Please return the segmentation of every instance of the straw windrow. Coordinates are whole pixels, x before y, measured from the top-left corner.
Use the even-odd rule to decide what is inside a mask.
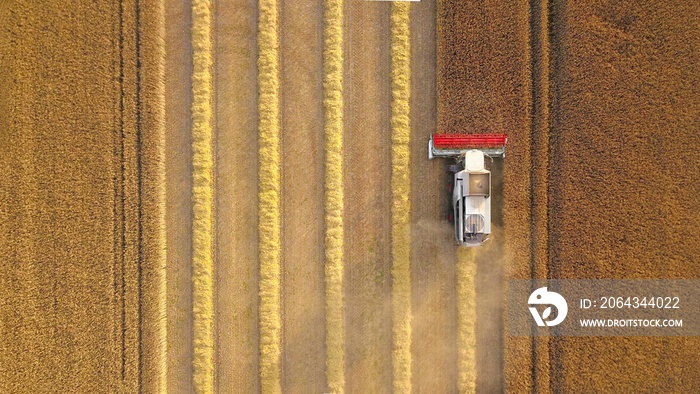
[[[475,329],[476,311],[476,303],[475,280],[476,272],[475,253],[472,248],[460,247],[457,253],[457,294],[458,316],[458,389],[460,393],[473,393],[476,389],[476,333]]]
[[[279,6],[277,0],[259,0],[258,46],[259,50],[258,67],[259,103],[259,249],[260,269],[259,290],[260,372],[261,392],[266,393],[281,393],[280,376],[281,343],[280,270],[280,160],[279,137],[279,55],[278,18]]]
[[[391,101],[392,157],[392,281],[393,353],[392,361],[393,367],[393,392],[407,393],[411,391],[411,285],[410,262],[410,178],[409,174],[410,153],[410,60],[409,3],[393,3],[391,17]]]
[[[326,345],[327,349],[326,372],[329,391],[335,393],[344,392],[344,340],[343,307],[343,172],[342,164],[343,130],[343,99],[342,95],[343,53],[343,0],[326,0],[324,4],[324,50],[323,59],[324,85],[325,178],[325,223],[326,227],[325,242],[326,319]]]
[[[196,393],[212,393],[214,389],[214,337],[213,332],[214,316],[213,293],[213,228],[212,224],[213,194],[212,110],[211,106],[212,90],[212,80],[211,5],[209,0],[193,0],[192,16],[193,73],[192,80],[193,97],[192,116],[193,178],[193,234],[192,238],[193,256],[193,317],[194,321],[193,334],[194,339],[193,350],[193,380]]]

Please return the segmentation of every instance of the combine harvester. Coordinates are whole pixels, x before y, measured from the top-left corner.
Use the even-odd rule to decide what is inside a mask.
[[[452,197],[449,219],[455,225],[455,238],[461,245],[469,247],[478,246],[489,239],[491,231],[491,173],[485,167],[485,157],[505,158],[505,145],[508,138],[502,134],[433,134],[429,142],[429,159],[440,157],[447,157],[455,159],[457,163],[448,166],[449,172],[454,175],[450,182]]]

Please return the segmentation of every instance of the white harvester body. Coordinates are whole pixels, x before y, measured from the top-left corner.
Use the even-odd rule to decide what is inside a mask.
[[[464,155],[464,169],[454,174],[454,184],[452,200],[454,216],[455,232],[455,238],[462,246],[478,246],[487,240],[491,232],[491,172],[485,169],[484,160],[485,154],[479,150],[469,150]]]
[[[454,224],[454,232],[455,238],[460,245],[469,247],[478,246],[489,239],[491,232],[491,172],[485,168],[485,157],[505,157],[505,144],[507,139],[505,135],[470,135],[448,134],[436,134],[431,137],[428,147],[430,160],[437,157],[450,157],[456,160],[458,164],[449,166],[450,172],[454,174],[452,182],[451,217]]]

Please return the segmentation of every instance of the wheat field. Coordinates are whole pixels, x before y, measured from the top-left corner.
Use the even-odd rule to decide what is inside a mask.
[[[700,385],[696,337],[512,337],[507,334],[505,295],[508,279],[545,278],[697,278],[700,238],[698,155],[700,10],[687,2],[603,1],[577,3],[556,1],[470,2],[451,0],[404,2],[329,0],[286,2],[278,0],[140,0],[37,2],[17,0],[0,2],[0,268],[0,391],[9,393],[76,392],[270,393],[345,392],[578,392],[583,387],[599,392],[691,392]],[[433,132],[508,134],[507,157],[487,164],[492,173],[493,240],[476,250],[457,247],[448,220],[447,160],[427,160],[426,143]]]

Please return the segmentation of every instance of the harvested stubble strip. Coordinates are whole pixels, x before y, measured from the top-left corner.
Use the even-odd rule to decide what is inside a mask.
[[[391,16],[391,110],[392,148],[392,301],[393,335],[393,386],[394,392],[406,393],[411,391],[411,285],[410,262],[410,181],[409,171],[410,157],[410,76],[409,3],[393,3]]]
[[[324,49],[323,60],[324,84],[325,180],[325,223],[326,227],[325,242],[326,319],[326,345],[327,349],[326,370],[328,388],[331,393],[340,393],[344,391],[344,334],[343,311],[343,186],[342,150],[343,144],[343,99],[342,95],[343,53],[343,0],[325,0],[324,5]]]
[[[279,54],[278,20],[279,5],[277,0],[259,0],[258,43],[259,51],[258,65],[259,103],[259,251],[260,266],[259,293],[260,374],[261,392],[266,393],[281,393],[280,377],[281,341],[280,281],[281,277],[280,266],[281,241],[280,236],[280,160],[279,137]]]
[[[457,254],[457,294],[458,316],[458,389],[460,393],[472,393],[476,391],[476,331],[475,327],[476,313],[476,303],[475,282],[476,272],[475,253],[473,248],[460,247]]]
[[[193,350],[193,379],[195,390],[199,393],[212,393],[214,389],[214,339],[213,330],[214,314],[213,291],[213,253],[212,249],[213,231],[212,221],[213,193],[212,110],[211,106],[212,90],[212,80],[211,5],[209,0],[194,0],[192,8],[193,75],[192,80],[193,97],[192,118],[193,175],[193,236],[192,240],[193,254],[193,317],[194,321],[193,334],[194,339]]]

